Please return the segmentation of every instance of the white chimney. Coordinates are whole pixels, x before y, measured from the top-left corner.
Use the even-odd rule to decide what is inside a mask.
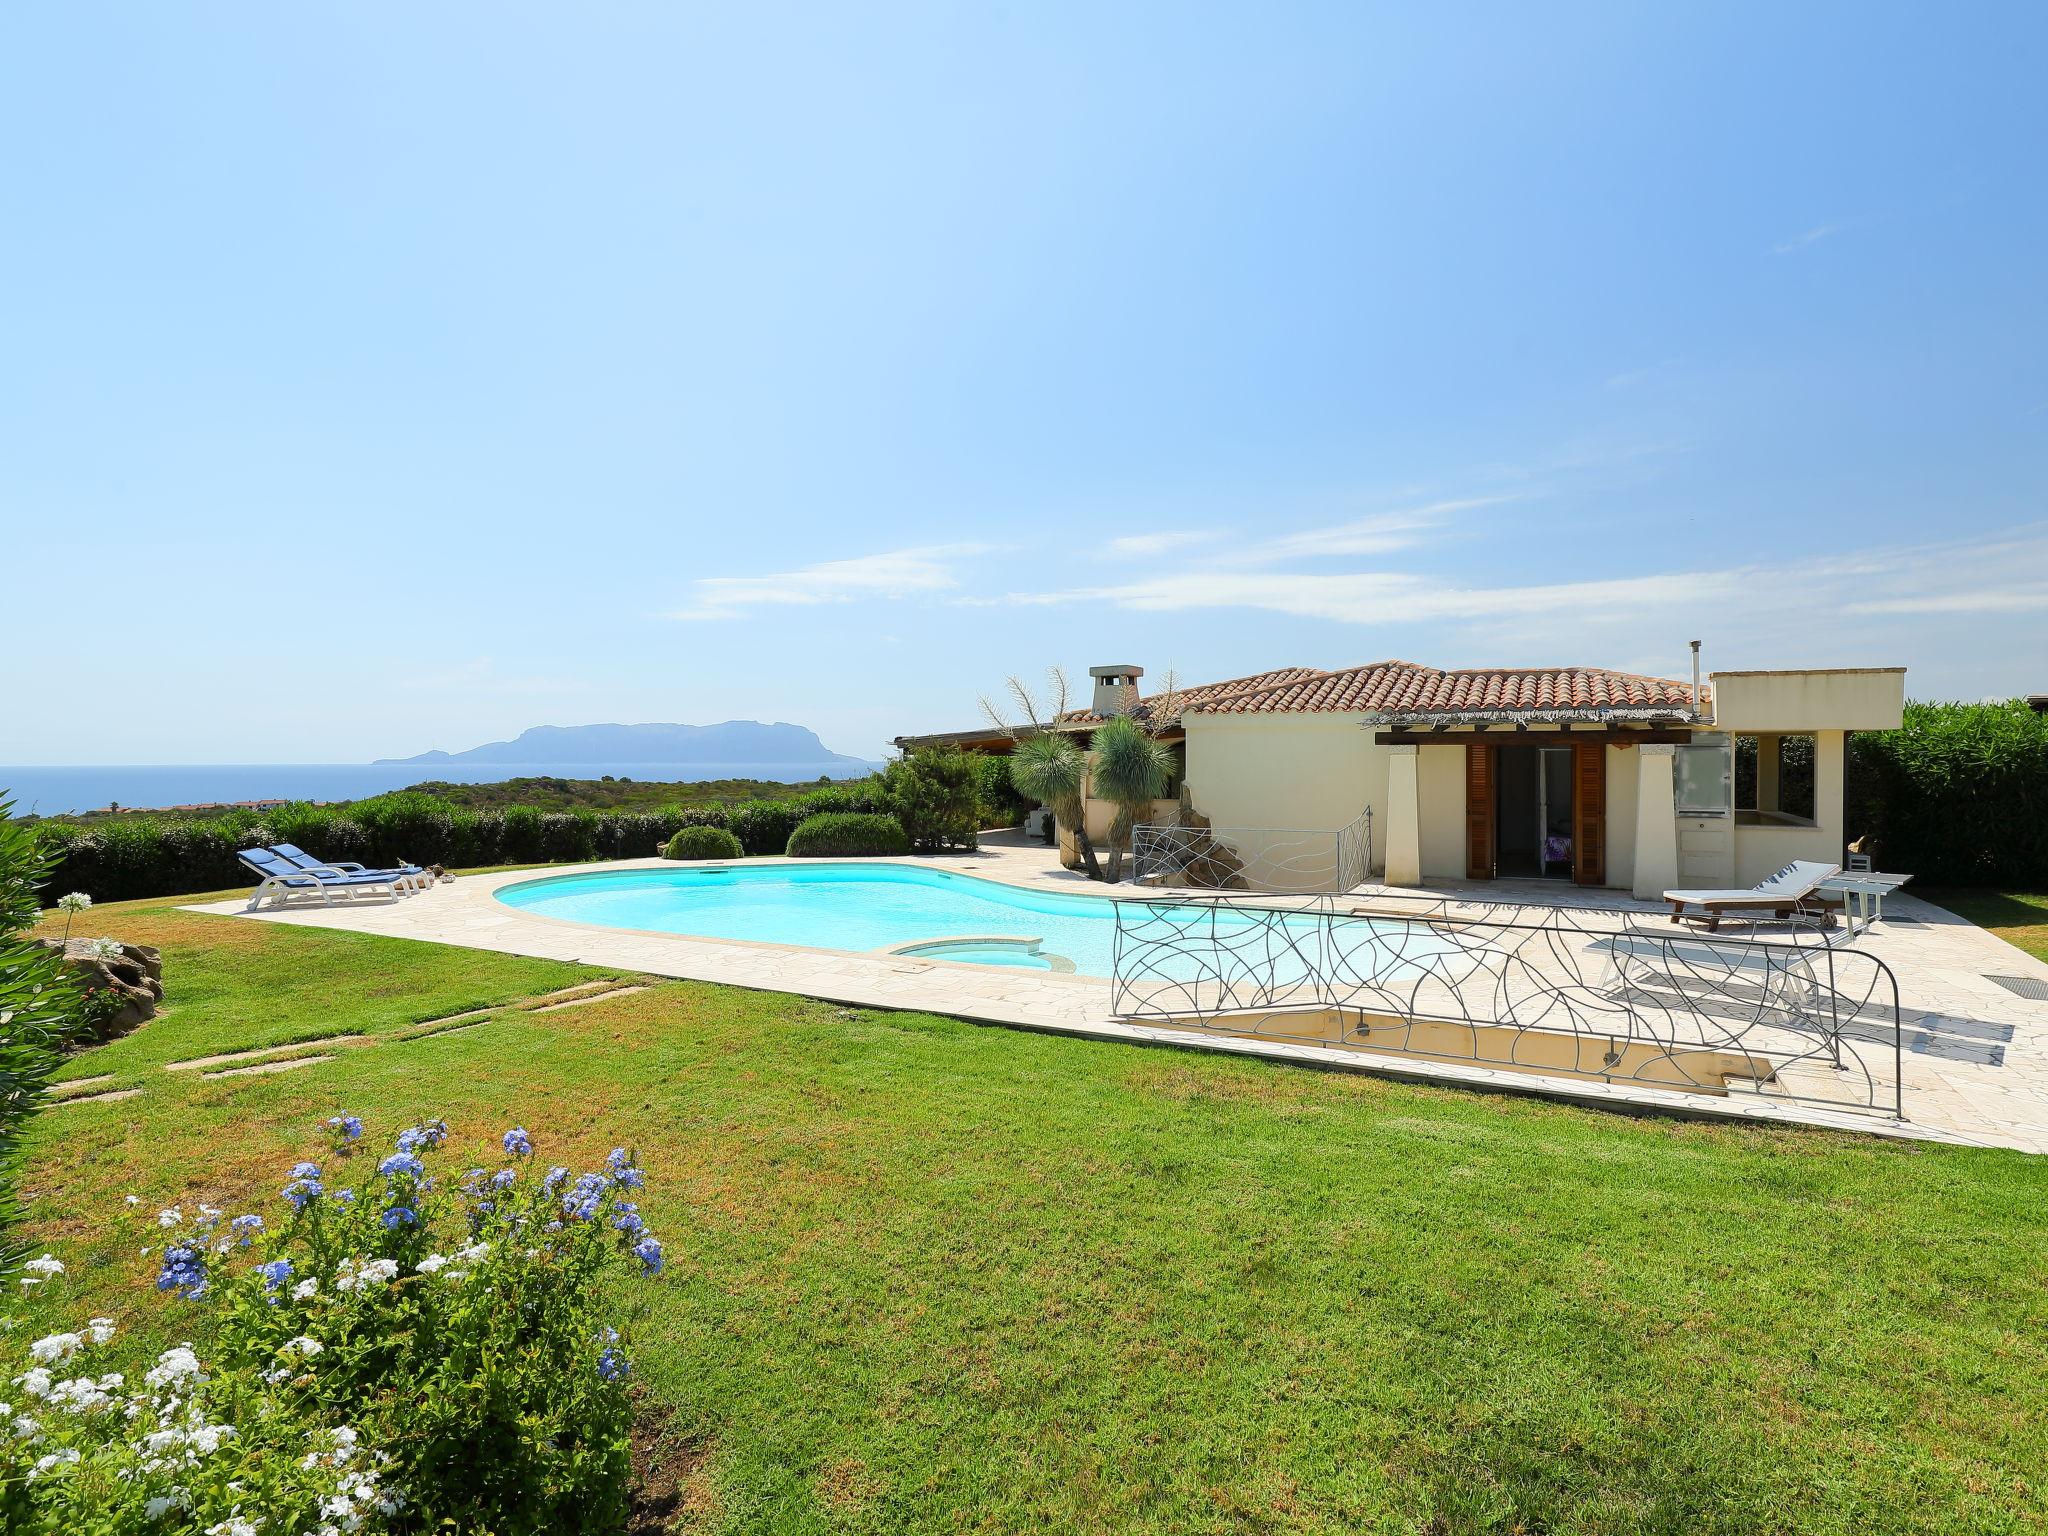
[[[1698,718],[1701,702],[1701,640],[1695,639],[1689,642],[1692,663],[1691,708],[1694,716]]]
[[[1092,710],[1099,716],[1112,717],[1128,714],[1139,701],[1138,680],[1143,674],[1143,668],[1134,665],[1121,664],[1091,667],[1088,672],[1093,682]]]

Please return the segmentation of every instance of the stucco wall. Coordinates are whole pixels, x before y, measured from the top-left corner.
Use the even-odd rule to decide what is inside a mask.
[[[1422,745],[1418,753],[1418,784],[1421,864],[1424,878],[1463,879],[1466,873],[1465,815],[1465,746]]]
[[[1383,834],[1387,780],[1386,749],[1377,746],[1362,714],[1196,715],[1187,716],[1187,786],[1196,810],[1219,829],[1242,828],[1334,831],[1352,822],[1370,804],[1375,816],[1374,868],[1383,867]]]
[[[1898,729],[1901,723],[1904,694],[1904,668],[1713,673],[1714,729],[1740,733]]]
[[[1606,778],[1606,857],[1605,878],[1607,887],[1629,888],[1633,882],[1639,773],[1639,749],[1611,746],[1604,749]]]
[[[1844,822],[1845,731],[1823,730],[1815,733],[1815,805],[1817,824],[1811,827],[1749,824],[1738,818],[1733,830],[1733,884],[1740,887],[1754,884],[1795,859],[1815,860],[1833,864],[1841,864],[1848,835]]]

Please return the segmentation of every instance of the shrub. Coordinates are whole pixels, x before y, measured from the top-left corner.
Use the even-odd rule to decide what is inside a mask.
[[[888,809],[902,826],[916,853],[974,849],[978,844],[979,807],[974,760],[964,752],[925,748],[889,764],[882,778]]]
[[[810,816],[793,830],[785,847],[789,857],[833,857],[894,856],[909,853],[911,844],[901,824],[892,816],[868,813],[833,812]]]
[[[981,827],[1019,826],[1036,803],[1019,792],[1012,782],[1010,757],[977,753],[969,755],[973,770],[979,813],[978,822]]]
[[[281,1195],[290,1212],[273,1227],[254,1214],[223,1223],[203,1206],[197,1222],[167,1210],[158,1288],[215,1312],[205,1364],[188,1345],[165,1352],[134,1386],[111,1374],[55,1379],[72,1358],[107,1345],[114,1329],[104,1320],[35,1342],[19,1386],[28,1413],[0,1443],[0,1527],[13,1531],[249,1530],[615,1532],[623,1526],[628,1468],[627,1355],[600,1308],[609,1269],[660,1270],[662,1249],[643,1227],[634,1196],[645,1181],[624,1148],[572,1182],[566,1168],[535,1175],[527,1133],[508,1132],[498,1168],[430,1178],[428,1160],[447,1134],[438,1121],[401,1132],[394,1154],[355,1175],[356,1196],[330,1189],[356,1155],[359,1120],[335,1116],[330,1157],[294,1166]]]
[[[17,1195],[19,1140],[24,1123],[40,1102],[50,1076],[78,1026],[79,994],[72,975],[58,952],[26,937],[40,915],[38,891],[48,872],[49,861],[28,826],[11,818],[11,803],[0,798],[0,1284],[5,1282],[24,1254],[9,1234],[20,1216]]]
[[[665,857],[672,859],[736,859],[743,856],[743,850],[738,838],[731,832],[723,828],[707,826],[689,826],[677,831],[666,846]]]
[[[2048,884],[2048,715],[2037,714],[2022,700],[1999,703],[1907,703],[1900,730],[1852,734],[1848,749],[1847,836],[1874,834],[1880,867],[1914,874],[1924,884],[1979,884],[2038,890]]]

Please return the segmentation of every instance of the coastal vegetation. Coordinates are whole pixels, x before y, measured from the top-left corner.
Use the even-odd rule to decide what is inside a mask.
[[[445,1119],[452,1167],[522,1125],[543,1161],[596,1169],[621,1144],[655,1175],[636,1213],[664,1238],[666,1272],[651,1284],[622,1269],[595,1278],[592,1323],[627,1335],[637,1467],[681,1532],[883,1532],[951,1528],[966,1509],[976,1530],[1599,1532],[1988,1533],[2031,1529],[2048,1517],[2048,1427],[2027,1406],[2048,1387],[2047,1162],[2015,1153],[1800,1130],[1603,1114],[1558,1103],[980,1027],[961,1021],[675,981],[544,1012],[542,997],[617,972],[324,929],[234,922],[158,902],[95,909],[94,922],[165,952],[168,1012],[133,1034],[70,1058],[62,1076],[137,1097],[65,1103],[29,1123],[30,1236],[69,1273],[15,1297],[15,1351],[94,1316],[112,1320],[132,1378],[185,1340],[208,1367],[232,1358],[219,1305],[156,1296],[164,1207],[287,1216],[276,1172],[303,1158],[361,1192],[386,1181],[333,1175],[321,1121],[345,1113],[387,1129]],[[332,1058],[284,1072],[209,1078],[167,1063],[283,1046]],[[411,1428],[419,1451],[444,1422],[437,1409]]]
[[[1025,803],[1011,786],[1006,759],[951,753],[919,753],[863,780],[818,786],[769,786],[775,793],[734,800],[714,795],[644,807],[542,809],[541,804],[496,802],[482,791],[513,793],[508,786],[436,786],[459,796],[409,790],[337,806],[294,804],[201,817],[118,816],[86,823],[51,819],[31,824],[58,885],[118,901],[251,884],[236,856],[242,849],[281,842],[295,844],[321,859],[390,866],[402,861],[452,867],[608,860],[659,855],[680,830],[698,825],[729,830],[747,856],[782,855],[797,824],[815,815],[834,813],[882,814],[896,818],[914,847],[931,852],[973,847],[977,829],[1019,822]],[[612,792],[599,780],[593,798]]]
[[[824,813],[807,818],[793,830],[785,850],[790,858],[902,856],[912,849],[903,825],[894,815],[851,813]]]

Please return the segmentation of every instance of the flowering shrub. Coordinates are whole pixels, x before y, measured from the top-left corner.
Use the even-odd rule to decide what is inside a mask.
[[[57,1379],[55,1372],[110,1331],[102,1324],[36,1341],[0,1415],[0,1528],[56,1532],[158,1529],[221,1536],[451,1529],[515,1533],[616,1531],[623,1521],[628,1477],[626,1380],[631,1366],[619,1333],[601,1314],[601,1278],[614,1266],[658,1274],[664,1255],[637,1210],[644,1177],[624,1148],[597,1170],[536,1169],[532,1137],[521,1127],[504,1134],[494,1163],[450,1178],[430,1167],[449,1135],[439,1120],[407,1128],[372,1168],[355,1115],[326,1121],[327,1154],[287,1171],[278,1216],[166,1209],[157,1289],[200,1307],[214,1320],[207,1364],[189,1346],[166,1353],[136,1387],[114,1372]]]

